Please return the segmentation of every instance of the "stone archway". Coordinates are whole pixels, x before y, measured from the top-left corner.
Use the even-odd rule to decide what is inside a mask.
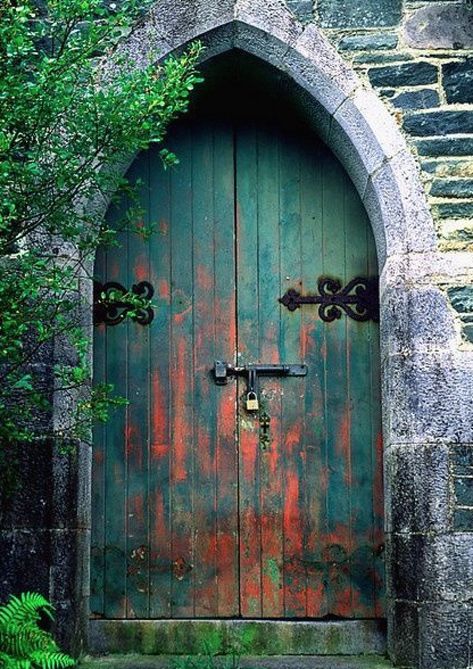
[[[445,295],[438,287],[439,277],[465,274],[466,259],[448,260],[436,251],[436,235],[414,159],[394,121],[374,93],[366,89],[314,24],[303,27],[279,0],[161,0],[122,47],[138,66],[186,47],[191,40],[199,38],[206,47],[204,60],[234,48],[246,51],[285,73],[309,95],[314,126],[348,171],[367,209],[375,236],[381,274],[381,345],[383,365],[383,394],[388,592],[388,634],[390,655],[397,663],[427,665],[442,637],[441,615],[454,616],[460,627],[472,614],[455,593],[455,577],[444,587],[444,573],[436,567],[438,560],[456,557],[456,567],[466,575],[469,561],[459,559],[450,533],[454,528],[450,501],[452,442],[473,441],[468,417],[471,412],[467,396],[457,389],[462,383],[471,391],[464,360],[457,353],[457,334]],[[461,539],[462,546],[471,550],[468,535]],[[88,555],[81,557],[87,566]]]

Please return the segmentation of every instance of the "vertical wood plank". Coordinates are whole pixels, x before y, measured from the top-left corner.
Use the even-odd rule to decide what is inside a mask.
[[[194,381],[193,349],[194,345],[193,326],[194,311],[193,306],[193,280],[192,237],[193,233],[192,210],[192,169],[190,128],[180,125],[175,132],[176,143],[185,157],[175,169],[172,176],[171,189],[172,222],[171,229],[171,359],[170,364],[171,380],[171,476],[172,546],[171,610],[173,617],[192,617],[194,613],[194,557],[193,553],[194,539],[194,525],[193,506],[194,498],[193,445],[193,431],[194,409],[193,401]]]
[[[104,581],[105,604],[104,613],[106,618],[126,618],[126,587],[127,567],[126,524],[127,502],[127,475],[125,441],[126,419],[126,407],[121,407],[113,412],[113,417],[107,424],[107,449],[105,471],[105,499],[106,521]],[[106,373],[107,383],[112,383],[115,396],[128,397],[127,362],[128,354],[127,329],[125,324],[107,328],[106,343],[107,348],[106,359]],[[127,259],[128,255],[128,236],[126,232],[122,232],[117,235],[118,247],[107,254],[107,263],[105,275],[106,281],[117,281],[127,287],[128,275]],[[128,203],[125,198],[113,214],[118,221],[123,217]]]
[[[215,347],[215,298],[216,286],[215,267],[213,190],[216,186],[213,180],[213,132],[210,124],[203,122],[193,127],[192,146],[193,275],[194,299],[194,402],[195,406],[193,426],[194,434],[194,484],[195,488],[194,507],[195,538],[194,559],[195,617],[211,617],[217,614],[216,499],[215,441],[216,437],[216,387],[208,373],[216,354]]]
[[[347,386],[346,317],[342,316],[340,320],[325,325],[326,361],[325,388],[326,456],[328,472],[327,505],[327,531],[324,549],[328,575],[328,613],[343,616],[350,616],[352,601],[352,592],[349,577],[350,543],[351,539],[349,487],[351,483],[351,456],[350,445],[351,415],[347,397]],[[344,174],[339,163],[328,154],[324,167],[323,197],[324,217],[324,274],[345,281],[345,244],[344,225],[345,221]]]
[[[305,510],[302,503],[304,496],[303,488],[305,465],[305,455],[302,445],[302,419],[301,400],[307,383],[306,379],[291,378],[284,382],[284,397],[282,405],[282,440],[285,463],[283,479],[284,501],[284,609],[286,617],[306,617],[306,589],[305,566],[303,562],[303,549]],[[299,284],[301,275],[301,237],[300,148],[298,142],[286,134],[281,141],[279,172],[280,186],[280,210],[281,276],[288,277],[291,284]],[[300,342],[301,314],[300,310],[293,313],[284,308],[281,313],[280,348],[282,362],[298,362],[300,355]]]
[[[326,592],[323,541],[326,528],[326,511],[325,500],[327,489],[327,470],[325,460],[325,450],[326,428],[324,418],[324,390],[325,368],[324,330],[326,326],[318,316],[317,306],[308,306],[301,310],[301,344],[300,357],[308,366],[309,372],[305,386],[303,406],[303,440],[306,457],[306,465],[304,485],[304,501],[307,517],[304,539],[304,561],[306,566],[307,598],[307,617],[324,617],[328,613]],[[323,200],[322,182],[325,148],[313,139],[301,155],[301,215],[302,219],[301,246],[301,292],[307,294],[314,290],[323,268]]]
[[[215,441],[217,484],[216,492],[217,506],[216,528],[217,578],[217,616],[227,617],[239,615],[239,575],[238,478],[238,456],[236,436],[236,383],[231,383],[226,386],[217,389],[215,422],[216,428]],[[213,229],[214,235],[214,266],[216,287],[214,308],[215,328],[215,353],[217,358],[234,362],[237,347],[236,336],[235,236],[235,219],[234,144],[233,125],[225,122],[215,122],[213,151],[214,211]]]
[[[149,396],[149,328],[127,319],[128,354],[127,359],[128,391],[127,421],[125,439],[127,468],[127,618],[146,618],[149,612],[149,549],[148,522]],[[149,222],[149,156],[147,152],[139,156],[129,172],[130,181],[135,184],[139,179],[143,184],[137,187],[139,204],[143,211],[144,221],[132,221],[132,228],[128,234],[128,278],[126,286],[131,287],[134,283],[144,280],[149,280],[149,250],[147,238],[133,229]]]
[[[236,173],[237,191],[236,195],[238,286],[237,290],[238,340],[241,363],[258,362],[260,337],[257,314],[259,299],[257,229],[258,205],[257,164],[258,159],[255,124],[240,126],[236,139]],[[240,497],[240,604],[242,617],[258,617],[262,616],[261,595],[261,529],[259,460],[258,437],[259,426],[257,417],[246,412],[240,399],[239,435],[240,453],[239,487]],[[241,399],[246,390],[246,382],[238,384],[238,394]]]
[[[171,580],[172,576],[171,533],[171,505],[170,486],[171,478],[170,445],[171,441],[170,410],[171,377],[170,370],[171,326],[170,300],[171,280],[171,172],[163,169],[162,162],[157,149],[150,151],[150,220],[156,227],[155,233],[150,237],[150,280],[155,289],[153,301],[156,305],[154,319],[150,327],[150,414],[150,467],[149,490],[150,526],[150,618],[171,617]]]
[[[370,324],[347,319],[347,354],[348,401],[350,408],[351,442],[351,486],[350,490],[351,524],[352,533],[350,575],[353,597],[353,612],[370,617],[374,616],[373,599],[373,569],[372,522],[372,468],[373,446],[371,436],[370,412],[369,405],[371,401],[370,385],[371,369],[369,332]],[[346,279],[358,276],[369,276],[368,253],[369,231],[367,217],[358,195],[346,177],[347,184],[345,191],[345,223]]]
[[[257,134],[258,168],[258,214],[257,227],[258,263],[258,330],[260,334],[259,362],[277,364],[281,363],[279,346],[280,322],[280,306],[277,299],[280,294],[279,182],[277,166],[279,161],[279,143],[273,129],[259,129]],[[284,617],[283,564],[283,512],[281,454],[281,405],[284,382],[277,378],[267,377],[260,381],[260,399],[264,409],[270,417],[269,444],[259,443],[260,478],[261,550],[262,615],[266,618]]]

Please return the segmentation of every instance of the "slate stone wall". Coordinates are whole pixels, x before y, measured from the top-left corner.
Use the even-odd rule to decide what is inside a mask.
[[[339,52],[361,76],[370,82],[396,118],[421,166],[423,179],[439,237],[441,251],[460,250],[473,251],[473,2],[469,0],[364,0],[360,2],[347,0],[287,0],[288,5],[303,23],[313,21],[320,26]],[[462,314],[464,340],[473,341],[473,288],[458,287],[469,296]]]

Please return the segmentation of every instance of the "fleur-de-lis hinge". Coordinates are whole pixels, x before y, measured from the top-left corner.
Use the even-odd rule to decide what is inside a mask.
[[[349,317],[359,322],[370,321],[379,322],[379,277],[357,277],[353,279],[343,288],[339,280],[328,277],[319,277],[317,284],[318,294],[302,295],[294,289],[290,289],[278,300],[291,311],[298,309],[301,305],[310,304],[319,304],[318,313],[320,318],[327,323],[340,319],[343,311]]]
[[[94,285],[94,324],[104,323],[109,326],[119,325],[127,316],[133,321],[142,325],[149,325],[154,317],[154,311],[150,305],[150,301],[154,294],[154,289],[148,281],[142,281],[132,286],[130,292],[120,283],[112,281],[103,284],[95,280]]]

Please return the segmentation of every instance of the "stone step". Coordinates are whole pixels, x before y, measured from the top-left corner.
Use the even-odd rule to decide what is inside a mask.
[[[372,655],[350,656],[343,655],[329,656],[303,656],[299,655],[269,656],[246,656],[239,658],[225,657],[185,656],[157,656],[129,654],[130,655],[113,655],[97,657],[86,657],[79,663],[79,669],[392,669],[393,665],[384,657],[380,655]]]

